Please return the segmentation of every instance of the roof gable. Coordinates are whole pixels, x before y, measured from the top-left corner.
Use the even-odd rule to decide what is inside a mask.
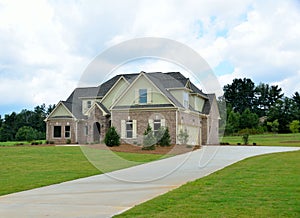
[[[91,112],[96,108],[100,109],[103,115],[103,116],[110,115],[110,112],[103,104],[99,102],[95,102],[87,112],[87,113],[89,116]]]
[[[154,82],[150,79],[149,74],[147,74],[143,72],[142,71],[139,75],[130,85],[123,93],[119,98],[112,106],[112,108],[116,106],[128,106],[137,104],[138,97],[136,93],[137,93],[139,89],[144,89],[151,90],[150,95],[151,93],[151,104],[155,105],[164,104],[173,104],[169,99]]]
[[[47,120],[53,118],[74,118],[74,116],[62,101],[60,101],[54,109],[49,115],[46,119]]]
[[[122,76],[118,78],[118,80],[111,88],[102,99],[101,102],[106,108],[110,108],[111,106],[119,97],[127,88],[130,85],[128,81]]]

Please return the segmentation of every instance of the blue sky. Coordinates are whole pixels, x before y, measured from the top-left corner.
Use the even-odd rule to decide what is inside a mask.
[[[199,53],[208,63],[215,73],[221,85],[231,83],[232,79],[248,77],[257,83],[262,82],[280,85],[287,96],[291,96],[295,91],[299,91],[300,71],[300,2],[295,0],[268,0],[264,1],[256,0],[232,1],[211,0],[189,1],[120,1],[79,1],[63,1],[51,0],[29,1],[0,0],[0,112],[2,116],[13,111],[19,112],[23,108],[31,109],[35,106],[43,103],[53,104],[65,99],[78,84],[80,78],[87,65],[98,55],[106,49],[121,42],[139,37],[160,37],[172,39],[185,44]],[[175,71],[177,66],[163,62],[150,63],[146,65],[140,65],[142,69],[123,66],[124,71]]]

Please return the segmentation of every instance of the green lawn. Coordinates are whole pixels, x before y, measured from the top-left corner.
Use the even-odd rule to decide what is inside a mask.
[[[177,189],[135,207],[116,217],[218,217],[300,217],[300,151],[295,152],[290,152],[264,155],[247,159],[230,166],[201,179],[188,183]]]
[[[253,142],[257,143],[257,145],[268,146],[300,146],[300,133],[296,134],[270,134],[254,135],[250,135],[249,138],[249,144],[253,144]],[[231,145],[235,145],[239,143],[243,144],[242,136],[227,136],[223,137],[222,142],[227,142],[231,144]]]
[[[59,147],[49,146],[45,147],[33,146],[23,146],[21,147],[4,147],[0,148],[0,195],[3,195],[11,193],[35,188],[48,185],[76,179],[102,173],[91,164],[86,158],[79,147]],[[112,165],[108,157],[111,157],[111,152],[103,150],[96,150],[92,149],[95,157],[101,156],[104,159],[106,159],[110,168],[105,168],[106,172],[131,166],[158,159],[163,156],[159,155],[141,154],[137,154],[116,152],[117,155],[128,161],[120,162]]]
[[[6,142],[0,142],[0,146],[6,147],[9,146],[26,145],[30,145],[32,143],[25,141],[8,141]],[[45,140],[38,140],[40,141],[44,143],[45,143]]]

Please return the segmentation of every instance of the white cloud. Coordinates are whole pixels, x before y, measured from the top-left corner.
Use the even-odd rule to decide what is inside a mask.
[[[199,1],[163,1],[159,2],[147,1],[79,1],[11,1],[0,0],[0,67],[1,85],[0,100],[13,104],[22,101],[26,104],[56,103],[67,96],[76,85],[82,73],[92,59],[106,48],[128,39],[139,37],[164,37],[179,41],[189,46],[195,50],[214,68],[224,61],[229,61],[234,68],[233,72],[223,75],[218,75],[221,85],[231,83],[232,79],[238,77],[248,77],[257,82],[275,83],[281,85],[286,93],[292,93],[299,88],[295,81],[299,81],[300,61],[300,18],[299,3],[293,0],[281,1],[260,1],[256,0],[236,1],[203,0]],[[136,71],[174,71],[174,65],[165,63],[140,66]],[[6,99],[8,89],[12,93],[10,99]]]

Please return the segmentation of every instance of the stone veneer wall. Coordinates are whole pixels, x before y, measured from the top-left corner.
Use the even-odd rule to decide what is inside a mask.
[[[96,109],[92,111],[88,117],[87,124],[88,122],[88,131],[87,142],[90,143],[94,142],[94,130],[95,126],[94,124],[98,121],[101,126],[100,135],[100,142],[103,142],[107,131],[110,126],[109,125],[109,120],[110,120],[109,116],[103,116],[103,114],[101,110],[97,107],[94,108]]]
[[[176,110],[168,109],[162,110],[164,109],[156,110],[148,110],[144,109],[146,110],[140,110],[118,111],[113,111],[112,114],[112,126],[114,126],[119,134],[121,135],[121,120],[137,120],[137,138],[135,139],[122,139],[121,142],[124,143],[128,143],[132,144],[133,143],[142,144],[144,131],[146,130],[149,120],[150,119],[165,119],[165,124],[169,129],[169,131],[171,139],[171,144],[175,144],[176,142]]]
[[[86,125],[88,127],[88,131],[91,127],[88,125],[88,121],[86,120],[82,120],[78,122],[77,127],[77,133],[78,143],[80,144],[84,144],[88,143],[88,139],[89,135],[87,135],[86,136],[85,129]],[[87,133],[89,134],[89,132]]]

